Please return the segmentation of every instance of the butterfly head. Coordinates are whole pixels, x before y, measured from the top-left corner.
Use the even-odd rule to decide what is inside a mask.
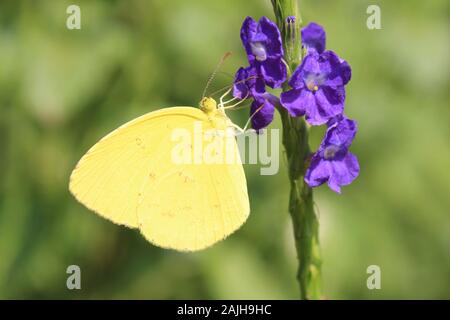
[[[201,101],[200,103],[200,107],[204,112],[209,113],[215,112],[217,109],[217,105],[216,101],[212,98],[208,97],[204,97]]]

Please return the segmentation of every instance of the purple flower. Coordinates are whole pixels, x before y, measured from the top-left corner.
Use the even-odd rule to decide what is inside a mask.
[[[250,116],[252,116],[251,122],[254,129],[258,131],[268,126],[272,122],[274,115],[275,107],[279,102],[278,98],[270,93],[264,92],[265,93],[258,94],[254,96],[254,100],[251,105],[250,112]]]
[[[357,131],[357,125],[355,121],[348,119],[344,116],[340,116],[330,120],[329,125],[324,138],[318,150],[313,156],[311,160],[310,166],[307,170],[305,176],[305,182],[311,187],[315,187],[327,182],[329,187],[335,192],[340,193],[340,186],[349,184],[358,176],[360,168],[357,158],[352,154],[348,150],[352,142]]]
[[[326,35],[325,31],[323,27],[313,22],[311,22],[301,30],[302,42],[303,46],[306,48],[307,52],[315,51],[320,54],[325,50],[326,39]]]
[[[236,73],[235,78],[233,84],[233,96],[242,99],[250,98],[254,96],[256,92],[265,92],[265,83],[260,74],[258,74],[257,69],[251,66],[244,68],[240,67]]]
[[[264,16],[257,22],[248,16],[244,21],[241,30],[241,38],[247,54],[250,66],[245,68],[240,68],[236,73],[233,85],[233,96],[240,99],[253,98],[250,110],[252,125],[254,129],[259,130],[269,125],[273,118],[275,107],[279,102],[279,98],[265,91],[265,86],[268,85],[273,88],[280,87],[286,79],[287,75],[286,67],[283,61],[283,50],[280,33],[275,23],[274,23]]]
[[[252,126],[255,130],[259,130],[265,128],[272,122],[274,114],[275,107],[279,102],[277,97],[265,91],[265,84],[261,74],[258,74],[258,70],[251,66],[246,68],[240,68],[236,73],[233,88],[233,96],[234,96],[240,99],[252,98],[253,100],[250,110],[250,116],[252,116]]]
[[[351,69],[347,62],[340,59],[333,51],[326,51],[321,54],[313,51],[305,57],[302,63],[294,72],[288,84],[294,89],[281,93],[281,103],[289,112],[293,116],[305,116],[306,121],[312,125],[320,125],[325,123],[332,118],[342,113],[344,108],[345,94],[344,84],[345,86],[351,78]]]
[[[244,21],[241,30],[241,38],[247,54],[250,65],[259,70],[266,84],[274,88],[280,87],[286,79],[286,67],[282,60],[283,56],[283,50],[280,32],[274,22],[270,21],[267,17],[263,17],[257,22],[250,17],[247,17]]]

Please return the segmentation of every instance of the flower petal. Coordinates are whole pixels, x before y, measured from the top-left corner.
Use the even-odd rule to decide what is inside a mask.
[[[267,55],[272,58],[280,58],[284,55],[283,50],[281,38],[281,35],[277,26],[277,25],[266,17],[263,16],[259,21],[259,28],[266,37],[266,43]]]
[[[309,53],[304,59],[302,63],[301,68],[304,74],[318,74],[322,73],[321,66],[319,62],[319,60],[320,56],[318,54],[314,53]]]
[[[254,55],[252,53],[252,49],[250,43],[257,33],[258,25],[258,24],[253,18],[248,16],[244,21],[242,25],[240,33],[242,42],[246,51],[248,58],[250,63],[254,61],[255,59]]]
[[[247,98],[256,94],[261,94],[265,93],[265,84],[262,75],[258,74],[257,70],[254,67],[250,66],[245,68],[240,68],[236,73],[235,78],[233,84],[233,96],[242,99]]]
[[[323,143],[323,145],[333,145],[338,146],[345,149],[349,148],[356,134],[357,130],[357,122],[353,120],[349,119],[344,116],[340,116],[337,121],[333,119],[328,123],[329,127],[327,130]]]
[[[316,108],[315,105],[314,96],[309,90],[303,89],[294,89],[281,93],[280,100],[282,106],[287,109],[290,115],[295,117],[302,116],[312,108]]]
[[[340,60],[341,64],[341,68],[340,73],[343,80],[343,84],[345,85],[346,84],[350,81],[352,73],[350,65],[345,60],[341,59]]]
[[[252,126],[255,130],[259,130],[264,128],[268,126],[272,121],[274,116],[275,106],[276,97],[267,93],[267,94],[256,96],[255,99],[251,105],[250,112],[250,116],[252,116],[251,123],[252,121]]]
[[[305,84],[302,75],[302,65],[303,65],[306,58],[305,58],[300,66],[297,67],[294,71],[291,77],[288,82],[288,83],[292,88],[297,89],[301,89],[305,87]]]
[[[328,180],[330,176],[330,165],[329,161],[324,160],[318,156],[317,152],[313,157],[310,165],[305,174],[305,178],[304,179],[307,184],[311,187],[316,187],[322,184]]]
[[[350,153],[347,154],[342,160],[338,161],[330,161],[331,170],[331,174],[328,183],[329,187],[334,191],[340,193],[340,186],[349,184],[358,176],[360,169],[357,157]]]
[[[301,88],[305,86],[304,79],[309,75],[317,75],[321,74],[321,71],[319,61],[319,55],[315,53],[311,53],[306,56],[303,60],[301,64],[296,69],[292,75],[289,81],[289,85],[294,88],[297,89]]]
[[[318,53],[322,53],[325,49],[326,39],[326,35],[325,31],[323,27],[313,22],[311,22],[301,30],[302,42],[305,47],[309,50],[314,50],[318,52]]]
[[[266,83],[268,85],[273,88],[279,88],[286,79],[287,75],[286,67],[284,63],[279,59],[268,58],[263,62],[261,64],[261,72]]]
[[[345,92],[342,86],[337,90],[327,87],[322,87],[314,93],[315,102],[311,108],[306,111],[306,115],[305,119],[312,125],[321,125],[326,123],[329,119],[342,113],[343,113]]]
[[[328,75],[325,85],[330,86],[336,88],[336,87],[346,85],[349,81],[351,77],[351,68],[348,63],[344,60],[339,58],[333,51],[327,50],[320,55],[320,61],[321,69],[325,71]]]
[[[246,69],[242,68],[239,68],[235,75],[234,81],[233,84],[233,96],[242,99],[246,98],[249,94],[249,88],[246,82],[248,77]]]

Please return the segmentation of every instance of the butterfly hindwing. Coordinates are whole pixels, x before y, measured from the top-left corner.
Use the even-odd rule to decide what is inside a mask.
[[[246,187],[246,182],[242,164],[182,165],[177,166],[169,173],[159,179],[155,177],[154,183],[147,184],[143,191],[138,208],[138,215],[139,227],[143,235],[150,241],[158,246],[185,251],[199,250],[207,247],[224,238],[240,227],[248,217],[249,211],[249,202]]]

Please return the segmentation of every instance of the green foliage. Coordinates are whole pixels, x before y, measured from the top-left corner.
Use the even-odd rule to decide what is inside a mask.
[[[72,198],[67,189],[69,175],[76,162],[93,143],[113,129],[136,116],[165,106],[197,105],[209,74],[226,50],[235,53],[226,63],[210,91],[229,85],[235,70],[246,63],[239,37],[240,24],[246,15],[273,17],[270,1],[209,1],[203,0],[175,1],[78,1],[82,12],[82,29],[69,31],[65,26],[67,1],[1,1],[0,15],[0,298],[276,298],[297,298],[296,259],[288,210],[289,185],[285,168],[276,176],[260,176],[257,165],[246,165],[252,209],[251,216],[242,229],[225,241],[203,252],[186,255],[150,246],[136,231],[114,225],[90,212]],[[339,196],[324,187],[314,193],[318,207],[323,261],[324,291],[327,298],[450,298],[450,254],[450,213],[449,82],[448,4],[444,1],[378,1],[382,11],[382,30],[367,30],[365,10],[371,1],[302,1],[301,7],[303,22],[317,21],[327,29],[328,45],[351,64],[354,76],[348,87],[346,114],[358,120],[360,130],[352,148],[361,163],[361,176]],[[80,265],[82,272],[82,291],[66,290],[66,267],[72,264]],[[372,264],[380,265],[382,290],[368,290],[366,286],[366,267]],[[231,113],[234,120],[242,126],[247,116],[247,110]],[[312,130],[313,150],[323,133]],[[279,118],[271,127],[281,127]]]

